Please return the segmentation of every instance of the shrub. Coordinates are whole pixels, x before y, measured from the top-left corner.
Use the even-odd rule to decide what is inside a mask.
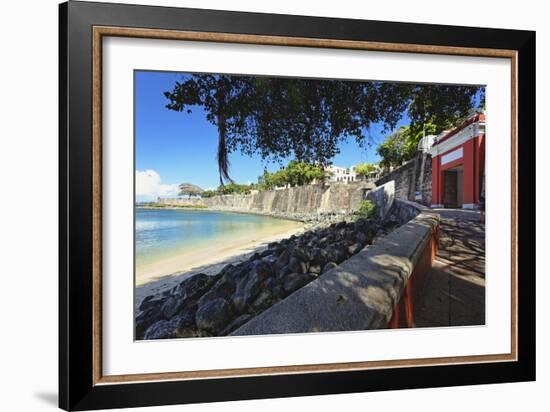
[[[358,210],[357,214],[365,218],[373,218],[376,216],[377,210],[377,205],[373,202],[370,200],[365,200],[363,201],[362,201]]]
[[[258,189],[262,191],[267,190],[272,190],[278,187],[289,186],[293,187],[306,185],[316,180],[321,181],[328,177],[327,173],[319,166],[293,160],[288,163],[288,165],[275,173],[270,173],[266,170],[264,170],[264,174],[258,178]]]
[[[201,197],[204,198],[210,198],[219,194],[217,190],[205,190],[205,191],[201,193]]]

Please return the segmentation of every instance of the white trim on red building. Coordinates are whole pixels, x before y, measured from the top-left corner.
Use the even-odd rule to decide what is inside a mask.
[[[428,151],[432,157],[432,207],[459,207],[467,209],[478,208],[481,202],[481,196],[482,180],[484,176],[485,148],[485,113],[480,113],[473,116],[455,129],[443,133],[435,139],[434,143]]]

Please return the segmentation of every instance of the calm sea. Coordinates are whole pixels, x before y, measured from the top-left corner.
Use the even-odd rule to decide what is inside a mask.
[[[136,265],[146,264],[175,256],[184,251],[206,248],[214,242],[230,243],[232,238],[245,233],[261,232],[277,226],[288,224],[288,221],[265,216],[197,210],[172,210],[142,209],[136,208],[135,236],[136,246]]]

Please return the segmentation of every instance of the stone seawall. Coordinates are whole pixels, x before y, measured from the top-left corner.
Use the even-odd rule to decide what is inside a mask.
[[[391,181],[395,181],[395,198],[397,199],[413,201],[425,205],[431,205],[432,181],[432,165],[431,156],[425,155],[424,164],[422,167],[422,156],[420,155],[412,159],[376,181],[376,186],[380,186]],[[420,197],[415,197],[415,192],[419,192]]]
[[[357,210],[366,190],[372,189],[374,184],[366,182],[356,182],[348,184],[334,183],[322,185],[311,185],[261,192],[257,192],[246,195],[222,195],[209,198],[181,199],[160,198],[158,202],[167,205],[203,205],[213,210],[244,212],[279,215],[291,217],[299,217],[306,214],[343,214],[352,212]]]

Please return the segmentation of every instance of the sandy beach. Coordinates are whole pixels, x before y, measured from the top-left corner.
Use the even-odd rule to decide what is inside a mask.
[[[238,235],[231,239],[231,243],[216,242],[205,248],[192,249],[173,257],[149,264],[144,264],[136,268],[136,302],[140,301],[144,296],[162,291],[174,285],[187,277],[200,272],[213,275],[219,272],[226,264],[238,262],[244,260],[253,253],[266,247],[268,243],[286,238],[304,231],[304,223],[288,221],[284,225],[258,230],[252,233]]]

